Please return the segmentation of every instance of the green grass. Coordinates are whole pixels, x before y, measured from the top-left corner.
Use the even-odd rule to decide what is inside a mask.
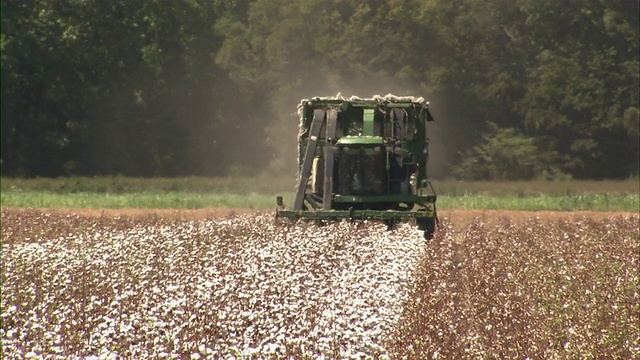
[[[3,192],[1,196],[2,206],[47,208],[155,208],[197,209],[202,208],[240,208],[261,210],[266,209],[275,209],[275,194],[258,194],[254,193],[242,194],[229,193],[225,194],[204,194],[188,192],[145,192],[124,194],[120,193],[113,194],[80,192],[64,194],[38,191],[20,192]]]
[[[295,185],[295,177],[270,178],[266,177],[242,178],[216,178],[194,177],[172,178],[135,178],[117,176],[109,177],[34,178],[30,179],[4,178],[0,180],[1,192],[34,191],[44,191],[63,194],[80,192],[103,193],[175,192],[212,193],[284,193],[293,192]],[[609,181],[577,181],[529,181],[507,182],[486,182],[432,181],[438,195],[457,196],[476,194],[504,197],[504,196],[527,197],[542,195],[559,196],[568,196],[584,194],[632,194],[637,196],[640,191],[639,180]]]
[[[518,197],[508,196],[504,197],[476,194],[476,195],[448,196],[446,195],[438,197],[438,209],[468,209],[501,210],[546,211],[615,211],[638,212],[639,206],[639,200],[638,195],[620,194],[594,193],[596,194],[589,194],[558,196],[548,195],[544,194],[526,197]]]
[[[282,178],[276,179],[264,177],[246,178],[216,178],[194,177],[172,178],[135,178],[117,176],[109,177],[34,178],[28,179],[2,178],[0,182],[1,192],[19,192],[42,191],[61,194],[78,193],[98,193],[121,194],[148,192],[154,193],[181,192],[193,193],[240,194],[250,193],[269,194],[293,192],[295,187],[295,178]]]
[[[176,178],[139,178],[111,177],[79,178],[33,179],[1,179],[1,206],[28,207],[110,208],[177,208],[186,209],[232,207],[261,210],[274,209],[276,195],[283,195],[287,205],[293,203],[293,178],[206,178],[198,177]],[[526,210],[530,211],[545,210],[554,211],[584,210],[597,211],[622,211],[639,212],[639,185],[637,180],[622,181],[504,182],[475,182],[433,181],[438,196],[438,209]]]
[[[600,194],[617,195],[632,195],[637,197],[640,192],[640,182],[637,180],[618,180],[590,181],[573,180],[569,181],[530,181],[496,182],[479,181],[475,182],[449,181],[432,182],[438,194],[452,196],[461,196],[475,194],[503,197],[507,196],[512,197],[520,197],[553,196],[557,197]]]

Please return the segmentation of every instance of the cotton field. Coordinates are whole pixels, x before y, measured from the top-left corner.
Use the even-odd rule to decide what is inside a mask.
[[[2,345],[5,358],[35,357],[160,358],[383,358],[388,354],[382,343],[399,319],[407,296],[407,285],[425,244],[420,232],[407,225],[390,234],[383,225],[338,223],[325,226],[277,226],[270,215],[244,215],[233,218],[185,222],[175,222],[152,218],[122,221],[73,217],[39,218],[33,222],[45,227],[29,235],[13,233],[3,228]],[[23,225],[29,226],[26,217],[41,217],[36,212],[21,213]],[[15,220],[7,214],[2,224]],[[24,241],[14,242],[10,239],[26,236]]]
[[[445,216],[436,238],[427,244],[419,231],[406,223],[391,233],[378,223],[277,224],[270,214],[245,214],[222,218],[184,220],[159,216],[84,216],[35,210],[2,209],[2,358],[93,359],[380,359],[591,358],[632,358],[640,355],[639,218],[634,214],[608,219],[528,219],[517,223],[506,218],[491,222],[476,219],[458,228]]]

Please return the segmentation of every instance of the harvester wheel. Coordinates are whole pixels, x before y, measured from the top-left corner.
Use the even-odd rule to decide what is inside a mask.
[[[430,231],[424,231],[424,238],[429,241],[430,240],[432,240],[434,236],[434,232]]]
[[[395,230],[397,225],[397,221],[394,219],[389,219],[384,221],[384,222],[387,226],[387,230],[390,231]]]
[[[417,225],[419,230],[423,230],[424,232],[424,237],[426,240],[430,240],[433,238],[436,228],[436,218],[427,218],[425,219],[421,219],[417,221]]]

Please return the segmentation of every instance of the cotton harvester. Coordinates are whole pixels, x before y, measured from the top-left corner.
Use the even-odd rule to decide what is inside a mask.
[[[298,142],[298,158],[299,170],[293,207],[288,209],[284,206],[282,196],[277,198],[277,217],[319,221],[333,221],[343,219],[384,221],[392,230],[398,222],[414,221],[426,239],[432,239],[436,226],[436,195],[427,175],[428,148],[427,123],[434,120],[424,98],[388,95],[369,98],[317,97],[302,101],[298,107],[300,119]]]

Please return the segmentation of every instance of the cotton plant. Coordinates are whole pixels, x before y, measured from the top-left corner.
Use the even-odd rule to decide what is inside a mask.
[[[276,225],[268,215],[252,214],[232,218],[183,222],[169,220],[139,219],[124,227],[113,224],[92,224],[90,219],[78,218],[74,233],[60,234],[55,238],[37,238],[30,242],[3,243],[3,262],[2,347],[5,358],[39,357],[50,358],[189,358],[193,359],[222,358],[274,359],[283,357],[338,358],[383,358],[388,355],[383,342],[399,319],[407,296],[407,285],[425,244],[421,234],[408,224],[390,233],[383,224],[367,223],[357,225],[346,222],[317,226],[312,224]]]

